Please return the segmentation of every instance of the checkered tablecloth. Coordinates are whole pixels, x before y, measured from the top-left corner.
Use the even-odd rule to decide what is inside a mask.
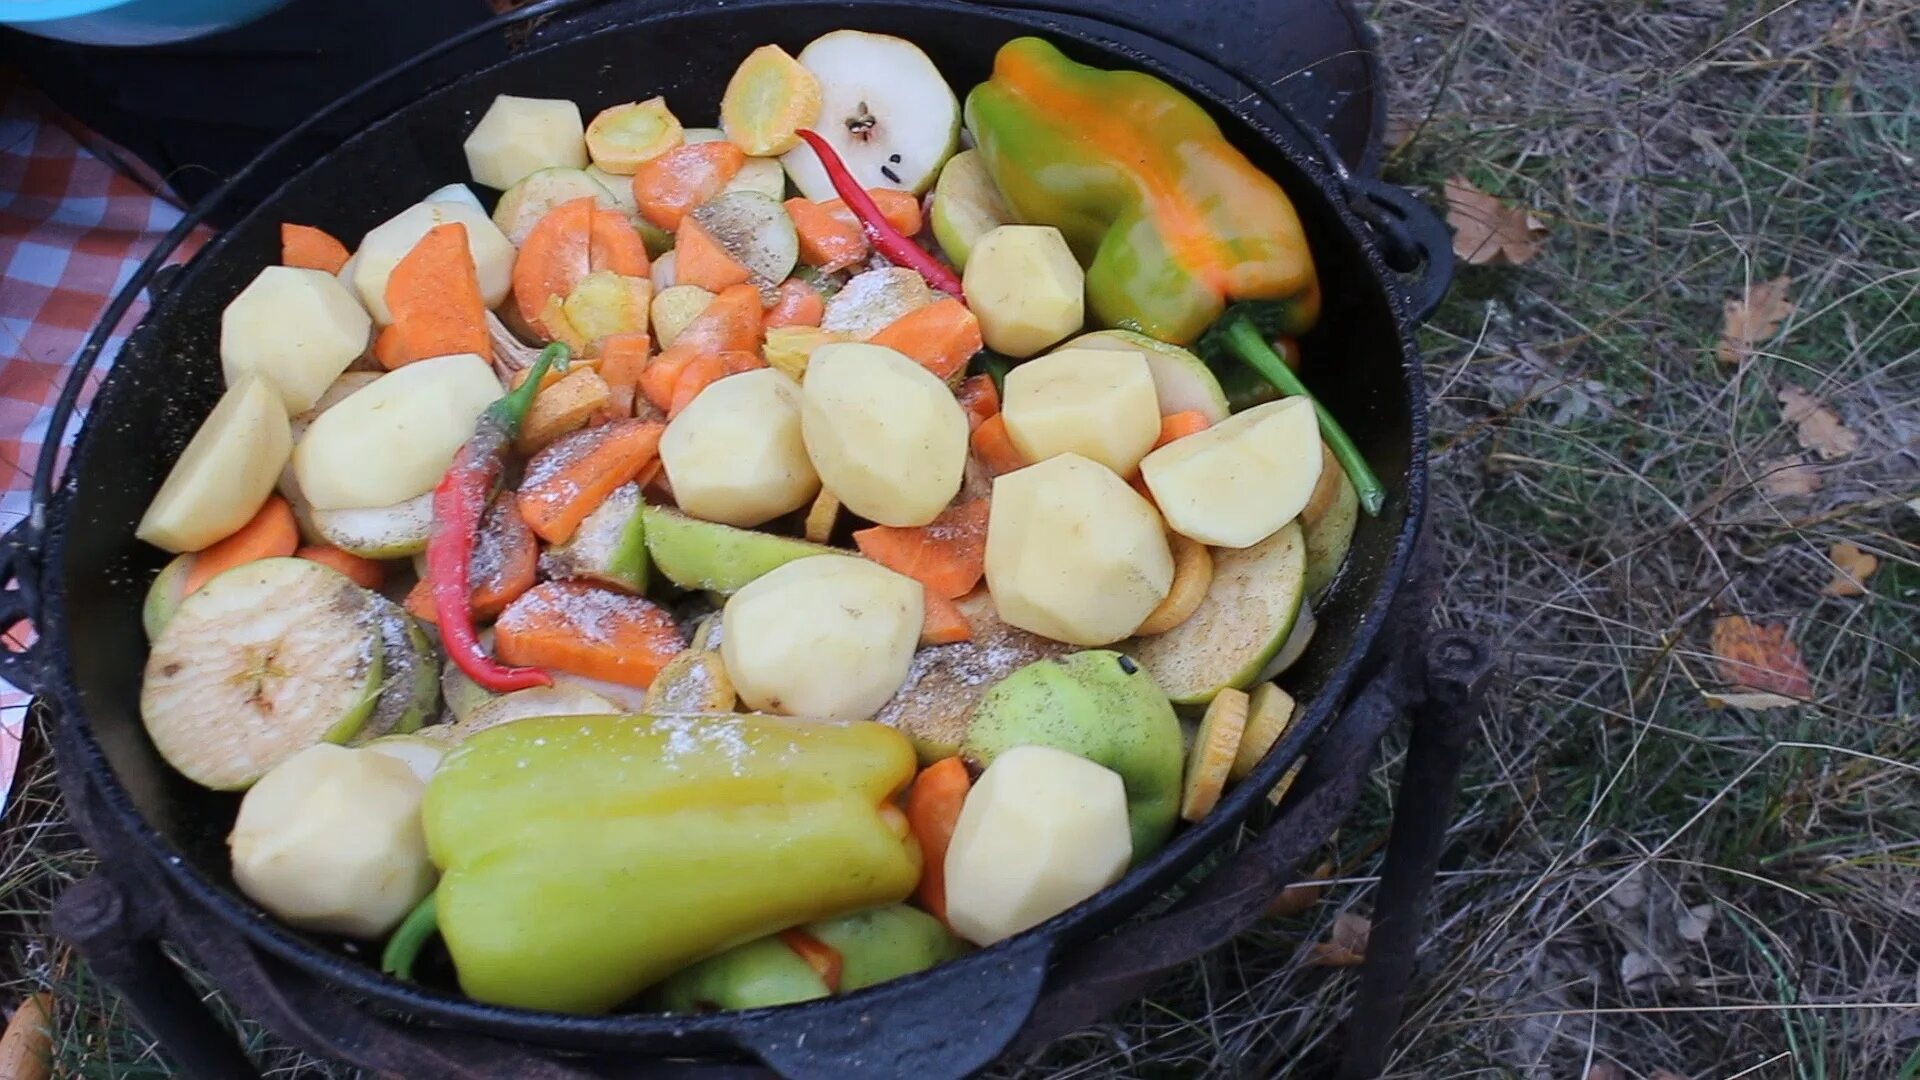
[[[27,514],[29,482],[48,429],[52,405],[83,342],[113,296],[155,244],[181,219],[182,209],[113,166],[114,152],[57,114],[29,89],[7,87],[0,77],[0,531],[9,528]],[[0,809],[4,808],[17,761],[27,696],[0,681]],[[95,383],[110,364],[125,334],[145,310],[138,303],[116,334],[94,373]],[[184,258],[206,240],[201,233],[182,249]]]

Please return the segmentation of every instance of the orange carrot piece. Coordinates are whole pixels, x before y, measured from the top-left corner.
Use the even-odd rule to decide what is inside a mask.
[[[796,927],[780,931],[779,938],[817,973],[830,994],[838,994],[843,977],[844,959],[839,951],[803,929]]]
[[[1158,448],[1176,440],[1205,430],[1211,425],[1206,415],[1198,410],[1186,410],[1161,417],[1160,433],[1154,447]]]
[[[516,494],[504,491],[489,507],[481,521],[470,563],[470,606],[476,620],[483,621],[497,617],[507,606],[535,584],[539,548],[520,511]]]
[[[818,289],[797,278],[790,278],[777,288],[775,303],[765,311],[764,328],[792,326],[818,327],[824,315],[824,299]]]
[[[358,556],[339,548],[328,545],[309,545],[298,548],[293,554],[297,557],[322,564],[338,571],[363,588],[378,589],[384,583],[386,570],[380,562]]]
[[[590,195],[556,206],[537,222],[520,247],[514,263],[512,281],[515,304],[522,319],[529,327],[550,339],[554,337],[544,323],[543,316],[550,298],[567,296],[578,281],[588,273],[591,256],[592,220],[595,203]]]
[[[718,354],[727,374],[737,374],[769,366],[759,351],[731,350]]]
[[[372,349],[373,357],[387,370],[392,370],[404,365],[407,361],[407,347],[403,333],[396,323],[380,329],[375,338]]]
[[[298,526],[291,507],[285,499],[277,495],[270,495],[257,513],[236,531],[199,552],[195,557],[184,581],[182,595],[191,595],[220,573],[238,566],[265,558],[291,556],[299,546]]]
[[[437,609],[430,582],[423,578],[410,589],[403,601],[403,606],[406,611],[417,619],[427,624],[437,626]]]
[[[751,275],[749,270],[730,255],[698,220],[690,215],[682,219],[676,234],[675,251],[675,283],[694,285],[717,293],[731,286],[747,282]]]
[[[921,231],[923,224],[921,200],[909,192],[893,189],[875,188],[868,191],[885,220],[904,236],[913,237]],[[842,200],[833,200],[843,206]]]
[[[677,376],[671,400],[667,410],[670,419],[678,415],[702,391],[728,374],[724,362],[719,354],[703,354],[690,361]]]
[[[957,399],[968,416],[970,428],[976,428],[986,420],[1000,412],[1000,398],[990,376],[982,374],[970,377],[963,381],[956,393]]]
[[[690,351],[677,353],[671,348],[652,359],[641,373],[639,387],[648,402],[665,413],[670,408],[680,375],[699,354]]]
[[[550,543],[562,543],[571,537],[583,519],[601,504],[613,490],[631,479],[656,455],[664,424],[629,418],[585,429],[558,439],[534,456],[526,468],[517,499],[521,517],[537,536]]]
[[[1026,463],[1007,431],[1003,415],[996,414],[978,425],[972,433],[971,444],[973,452],[994,476],[998,476],[1024,467]]]
[[[505,664],[541,667],[640,688],[647,688],[667,662],[686,645],[669,612],[645,598],[617,593],[576,581],[550,581],[534,586],[508,606],[494,625],[496,655]]]
[[[759,350],[764,330],[764,310],[757,288],[741,283],[722,290],[682,332],[675,340],[672,349],[682,349],[694,353]]]
[[[612,391],[614,411],[621,417],[632,416],[642,376],[651,358],[652,352],[650,335],[643,331],[608,335],[600,339],[600,374]]]
[[[960,598],[972,590],[983,575],[990,500],[982,498],[952,505],[928,525],[917,527],[875,526],[854,532],[853,538],[861,553],[874,562],[921,582],[929,591],[946,599]]]
[[[635,203],[641,215],[660,228],[676,231],[684,216],[719,193],[742,168],[746,155],[726,140],[683,145],[641,163],[631,180]]]
[[[625,214],[620,211],[596,207],[591,216],[589,234],[588,272],[610,271],[629,277],[649,277],[651,264],[643,241]]]
[[[817,203],[802,197],[794,197],[785,201],[784,206],[794,223],[799,240],[801,262],[826,272],[832,272],[858,263],[865,259],[868,251],[868,241],[861,227],[849,210],[840,216],[829,209],[830,204]]]
[[[315,227],[290,223],[281,223],[282,264],[289,267],[319,270],[331,274],[337,274],[351,256],[341,242],[325,231]]]
[[[397,366],[427,358],[469,352],[491,360],[492,342],[486,321],[486,305],[480,290],[476,269],[468,248],[466,226],[454,221],[434,227],[397,263],[389,276],[385,296],[393,318],[392,330],[397,338],[382,358],[383,365],[391,356]]]
[[[920,772],[908,792],[904,811],[922,852],[923,869],[915,897],[927,911],[944,922],[947,916],[944,874],[944,861],[963,805],[972,781],[962,758],[955,756],[937,761]]]
[[[870,339],[870,343],[898,350],[944,380],[958,373],[983,346],[982,332],[977,317],[958,299],[947,297],[911,311],[884,327]]]
[[[924,602],[923,626],[920,637],[920,645],[925,646],[948,644],[970,640],[972,636],[970,624],[963,613],[953,601],[941,596],[930,587],[923,586]]]

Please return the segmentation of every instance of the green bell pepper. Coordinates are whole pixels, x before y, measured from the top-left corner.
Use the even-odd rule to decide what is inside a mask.
[[[483,732],[449,755],[428,786],[423,813],[430,858],[444,873],[431,905],[467,996],[483,1002],[572,1013],[602,1013],[690,963],[787,927],[903,900],[918,882],[922,860],[903,816],[890,800],[915,774],[912,745],[894,729],[870,722],[840,724],[757,715],[639,716],[531,718]]]
[[[1015,38],[998,51],[991,77],[970,91],[964,115],[990,174],[1020,221],[1056,226],[1087,270],[1086,295],[1093,316],[1104,325],[1133,329],[1167,342],[1191,344],[1232,300],[1284,301],[1292,334],[1310,328],[1319,315],[1320,293],[1305,236],[1294,208],[1280,187],[1228,142],[1213,119],[1193,100],[1158,78],[1139,72],[1102,70],[1074,62],[1041,38]]]

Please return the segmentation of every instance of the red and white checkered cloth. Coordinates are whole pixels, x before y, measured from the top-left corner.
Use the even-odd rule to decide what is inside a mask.
[[[27,514],[29,482],[48,429],[51,407],[86,336],[133,270],[183,215],[179,207],[117,169],[91,148],[93,138],[60,117],[36,95],[19,87],[9,91],[0,80],[0,531],[9,528]],[[0,681],[0,809],[4,809],[17,762],[27,695]],[[137,303],[103,354],[91,380],[96,385],[146,305]],[[189,257],[207,238],[203,230],[182,247],[181,258]]]

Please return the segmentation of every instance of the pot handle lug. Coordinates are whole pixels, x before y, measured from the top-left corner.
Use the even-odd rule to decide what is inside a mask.
[[[41,664],[38,642],[23,643],[19,631],[32,628],[39,614],[39,563],[41,530],[30,515],[0,536],[0,679],[30,694],[38,695]]]
[[[907,1077],[957,1077],[973,1075],[1000,1055],[1026,1024],[1045,982],[1053,943],[1048,935],[1035,935],[1011,942],[990,958],[983,954],[944,964],[889,988],[874,1002],[858,997],[828,999],[808,1005],[800,1022],[744,1027],[734,1038],[772,1070],[788,1080],[853,1080]]]
[[[1352,176],[1345,179],[1350,208],[1369,226],[1390,269],[1408,278],[1401,290],[1412,322],[1424,322],[1440,304],[1450,284],[1454,270],[1452,236],[1446,224],[1433,209],[1407,189],[1373,177]]]

